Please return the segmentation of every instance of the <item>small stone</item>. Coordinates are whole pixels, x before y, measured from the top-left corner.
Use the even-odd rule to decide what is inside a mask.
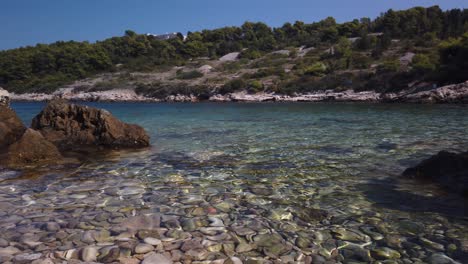
[[[182,222],[181,224],[183,229],[185,231],[191,232],[196,230],[197,228],[195,221],[192,219],[187,219],[183,221]]]
[[[235,257],[231,257],[231,258],[227,260],[224,264],[243,264],[243,263],[239,258]]]
[[[65,252],[63,256],[66,260],[74,259],[78,259],[78,250],[74,249],[72,249],[65,251]]]
[[[42,254],[40,253],[33,254],[23,253],[25,254],[20,254],[15,256],[13,260],[14,260],[15,263],[31,263],[31,262],[40,258],[41,258]]]
[[[162,244],[162,241],[158,239],[150,237],[148,237],[144,239],[144,241],[145,243],[153,246],[157,246]]]
[[[10,247],[0,248],[0,256],[11,256],[16,254],[20,252],[20,250],[19,249],[15,247],[9,246]]]
[[[53,260],[49,258],[45,259],[41,259],[35,260],[32,262],[30,263],[33,264],[54,264]]]
[[[93,232],[93,238],[98,242],[105,242],[109,241],[110,237],[110,232],[107,230],[99,230],[101,231],[97,231]]]
[[[121,257],[118,259],[121,264],[140,264],[141,261],[140,260],[136,258],[126,257]]]
[[[46,230],[50,232],[55,232],[59,230],[60,230],[60,225],[58,223],[54,222],[48,222],[46,225]]]
[[[95,242],[95,239],[94,239],[92,231],[86,231],[82,234],[81,241],[87,244],[91,244]]]
[[[140,254],[145,254],[154,250],[154,248],[153,246],[148,244],[140,243],[135,248],[135,253]]]
[[[236,252],[241,253],[248,252],[252,250],[253,250],[253,248],[250,244],[246,243],[240,243],[236,248]]]
[[[421,237],[419,238],[423,245],[424,245],[433,249],[440,251],[444,251],[445,249],[444,245],[437,243],[423,237]]]
[[[186,256],[190,256],[191,257],[195,260],[204,260],[207,256],[209,252],[207,250],[203,249],[192,249],[186,252],[185,253]]]
[[[217,245],[212,245],[207,247],[207,250],[211,252],[220,252],[222,250],[223,246],[222,244],[215,244]]]
[[[379,248],[371,250],[371,256],[378,260],[395,259],[399,259],[401,256],[399,252],[395,250],[385,247],[381,247],[383,248]]]
[[[141,239],[144,239],[148,237],[160,238],[161,237],[160,233],[156,230],[141,230],[137,232],[137,237]]]
[[[200,239],[192,239],[184,242],[181,248],[181,250],[186,252],[187,251],[194,249],[199,249],[203,248],[202,244]]]
[[[103,263],[111,263],[117,261],[120,255],[120,249],[117,247],[111,247],[105,254],[102,251],[99,257],[99,261]]]
[[[435,253],[430,256],[429,261],[430,264],[455,264],[458,263],[449,257],[441,253]]]
[[[2,238],[0,238],[0,247],[8,247],[9,246],[9,242],[6,240]]]
[[[233,256],[235,253],[235,247],[233,243],[226,243],[228,244],[223,244],[223,249],[224,253],[228,256]]]
[[[152,254],[148,254],[144,259],[141,264],[171,264],[174,262],[162,254],[150,253]]]
[[[84,261],[89,262],[93,262],[97,260],[98,251],[97,250],[95,247],[88,246],[88,247],[83,248],[81,252],[81,259]]]

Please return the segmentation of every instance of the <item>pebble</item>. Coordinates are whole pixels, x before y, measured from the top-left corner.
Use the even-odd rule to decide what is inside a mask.
[[[96,248],[91,246],[89,246],[84,248],[83,248],[81,252],[81,259],[86,262],[93,262],[97,260],[97,258],[98,252]]]
[[[120,249],[117,247],[110,247],[105,250],[101,250],[100,253],[99,257],[99,261],[105,263],[110,263],[115,261],[119,258],[120,254]]]
[[[19,249],[15,247],[9,246],[10,247],[0,248],[0,255],[7,256],[11,256],[16,254],[20,252],[20,250]]]
[[[144,240],[145,243],[153,246],[157,246],[162,244],[162,241],[158,239],[150,237],[146,237]]]
[[[154,247],[152,245],[148,244],[140,243],[135,248],[135,253],[140,254],[145,254],[154,250]]]
[[[15,255],[14,259],[13,259],[15,263],[31,263],[31,262],[40,258],[41,258],[42,254],[40,253],[32,254],[25,253],[21,254]]]
[[[2,238],[0,238],[0,247],[8,247],[9,246],[9,242],[6,240]]]
[[[174,262],[162,254],[152,253],[147,255],[146,255],[144,259],[141,264],[171,264]]]
[[[46,230],[50,232],[55,232],[59,230],[60,230],[60,225],[58,223],[54,222],[48,222],[46,225]]]
[[[430,256],[429,261],[430,264],[456,264],[459,263],[455,261],[449,257],[441,253],[435,253]]]
[[[399,252],[395,250],[386,247],[382,247],[382,248],[373,249],[369,252],[371,252],[371,256],[379,260],[394,259],[399,259],[401,256]]]

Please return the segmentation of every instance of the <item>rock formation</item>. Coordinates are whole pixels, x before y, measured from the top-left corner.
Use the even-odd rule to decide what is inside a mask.
[[[85,106],[74,105],[61,100],[54,100],[48,104],[44,110],[33,119],[32,128],[27,129],[23,124],[14,111],[4,105],[0,105],[0,164],[10,168],[20,169],[31,166],[65,163],[62,154],[67,154],[66,150],[89,150],[99,148],[137,148],[149,146],[149,137],[142,127],[121,122],[114,117],[107,111]]]
[[[62,100],[52,100],[45,108],[42,112],[33,119],[31,128],[40,131],[45,138],[53,143],[62,150],[75,149],[82,147],[99,147],[119,149],[120,148],[137,148],[149,146],[149,137],[143,128],[137,125],[127,124],[118,120],[107,111],[86,106],[70,104]]]
[[[5,90],[0,87],[0,106],[7,106],[8,108],[10,100],[10,96],[8,92],[8,91]]]
[[[416,166],[405,170],[402,176],[436,183],[442,186],[448,190],[459,193],[468,198],[468,152],[460,153],[459,154],[443,151],[423,161]]]
[[[48,164],[60,162],[63,158],[56,146],[44,138],[41,133],[32,129],[27,129],[19,140],[8,147],[8,156],[6,162],[6,166],[14,168],[21,168],[28,165],[35,165],[43,163],[47,163]]]
[[[19,118],[14,111],[3,105],[0,105],[0,150],[8,146],[18,140],[23,134],[26,129],[22,122]]]

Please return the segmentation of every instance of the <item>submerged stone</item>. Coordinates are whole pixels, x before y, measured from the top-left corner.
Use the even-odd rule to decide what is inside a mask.
[[[383,248],[379,248],[373,249],[369,252],[371,252],[371,256],[379,260],[394,259],[399,259],[401,256],[399,252],[395,250],[385,247],[381,247]]]

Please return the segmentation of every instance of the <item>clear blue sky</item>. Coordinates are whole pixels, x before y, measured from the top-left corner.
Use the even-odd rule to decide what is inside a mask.
[[[404,9],[415,6],[426,6],[439,5],[442,9],[459,8],[468,8],[468,0],[339,0],[236,0],[232,1],[222,0],[43,0],[5,0],[1,2],[0,17],[0,49],[7,49],[40,43],[49,43],[59,40],[95,41],[114,36],[121,36],[126,29],[131,29],[139,33],[149,33],[160,34],[168,32],[183,32],[217,28],[224,26],[240,25],[245,21],[261,21],[273,26],[280,26],[285,22],[292,22],[299,20],[306,22],[314,22],[329,16],[333,16],[340,22],[348,21],[355,18],[366,17],[373,18],[390,8],[397,9]]]

